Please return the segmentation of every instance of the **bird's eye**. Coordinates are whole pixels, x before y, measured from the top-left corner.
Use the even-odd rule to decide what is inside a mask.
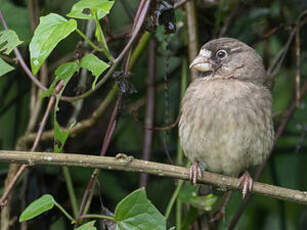
[[[227,56],[227,52],[226,51],[221,49],[222,50],[218,50],[216,53],[216,56],[221,59]]]

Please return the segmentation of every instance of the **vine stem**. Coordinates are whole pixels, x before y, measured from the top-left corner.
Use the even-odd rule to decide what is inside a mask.
[[[28,67],[25,63],[17,47],[15,47],[14,50],[16,57],[20,64],[23,69],[27,75],[34,83],[34,84],[38,86],[41,90],[46,91],[47,89],[32,73]],[[2,23],[5,30],[8,30],[8,28],[5,20],[2,13],[1,8],[0,11],[0,19]]]

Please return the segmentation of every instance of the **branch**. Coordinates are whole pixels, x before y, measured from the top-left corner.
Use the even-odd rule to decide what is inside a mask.
[[[153,162],[134,159],[123,154],[120,154],[119,157],[107,157],[76,154],[64,154],[52,153],[34,152],[14,151],[0,150],[0,162],[20,163],[27,164],[31,166],[40,165],[74,166],[92,168],[100,168],[104,169],[148,173],[153,175],[162,176],[186,180],[189,180],[189,169],[184,167],[160,163]],[[298,203],[307,205],[307,192],[305,191],[294,190],[276,186],[255,182],[253,186],[253,193],[271,197],[274,198]],[[219,187],[225,190],[230,189],[241,190],[242,188],[238,188],[239,179],[209,172],[205,172],[198,182],[202,184],[211,184]]]

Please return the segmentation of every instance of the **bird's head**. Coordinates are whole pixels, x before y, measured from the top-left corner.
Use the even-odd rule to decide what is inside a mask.
[[[230,38],[221,38],[212,40],[203,45],[198,55],[192,62],[190,65],[190,69],[195,69],[198,73],[198,77],[203,78],[207,80],[222,79],[235,79],[245,81],[249,81],[261,85],[265,84],[266,78],[266,73],[263,64],[262,59],[255,50],[244,43],[236,39]]]

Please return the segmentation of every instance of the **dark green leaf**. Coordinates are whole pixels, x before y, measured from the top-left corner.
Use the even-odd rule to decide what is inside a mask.
[[[41,93],[41,97],[47,97],[51,95],[54,91],[56,85],[58,81],[63,80],[64,80],[64,85],[66,85],[75,72],[79,71],[79,63],[76,61],[72,62],[65,63],[61,65],[56,69],[55,73],[56,77],[55,79],[50,86],[48,90]]]
[[[77,28],[77,22],[73,19],[67,20],[63,17],[57,14],[51,13],[46,16],[40,17],[40,23],[36,29],[33,37],[30,43],[29,50],[30,48],[31,65],[32,71],[34,75],[38,72],[41,66],[46,59],[59,42],[65,38]]]
[[[95,77],[95,79],[93,83],[92,84],[92,88],[94,88],[100,74],[109,67],[109,65],[101,60],[93,54],[88,54],[81,59],[80,66],[87,69],[92,72],[92,73]]]
[[[28,44],[30,41],[32,34],[31,32],[29,20],[26,20],[27,19],[29,18],[29,14],[27,8],[25,7],[21,7],[20,5],[16,4],[11,0],[0,0],[1,10],[9,28],[13,28],[14,30],[18,35],[21,40]],[[21,19],[25,19],[25,20],[21,20]]]
[[[189,202],[192,199],[197,196],[198,191],[199,187],[199,185],[195,185],[195,186],[190,183],[185,183],[183,188],[181,190],[178,196],[178,199],[185,203]]]
[[[15,68],[13,67],[12,66],[8,64],[0,58],[0,77],[13,70]]]
[[[73,75],[73,74],[79,70],[79,65],[78,61],[73,62],[65,63],[58,67],[56,71],[55,70],[56,77],[55,81],[52,84],[48,91],[51,89],[53,93],[55,86],[59,80],[63,80],[64,81],[64,85],[60,92],[56,95],[56,102],[54,106],[54,131],[55,129],[54,138],[54,151],[57,152],[62,152],[62,150],[66,141],[69,136],[71,128],[73,127],[75,123],[73,123],[67,128],[69,129],[62,129],[58,123],[56,118],[57,116],[57,111],[59,111],[59,101],[62,94],[67,84]]]
[[[11,30],[5,30],[0,32],[0,51],[5,53],[5,54],[9,55],[10,53],[14,48],[22,43],[22,41],[20,41],[15,31]]]
[[[55,203],[54,197],[48,194],[45,194],[38,199],[32,202],[22,213],[19,219],[19,222],[22,222],[33,218],[53,208]]]
[[[188,203],[192,205],[192,206],[203,210],[208,211],[212,210],[213,206],[214,205],[218,198],[217,196],[213,194],[209,194],[204,196],[198,196],[198,190],[199,186],[195,186],[189,183],[187,183],[181,190],[179,194],[178,199],[185,203]]]
[[[73,5],[72,9],[68,15],[67,13],[67,16],[80,19],[90,19],[94,20],[95,16],[91,14],[92,9],[97,11],[98,20],[99,19],[100,19],[107,15],[112,7],[114,3],[114,1],[102,0],[96,1],[98,0],[82,0]],[[85,12],[88,11],[87,13]]]
[[[68,129],[62,129],[56,120],[54,122],[54,131],[55,129],[54,138],[55,141],[54,146],[54,151],[59,153],[63,151],[62,150],[66,141],[69,136],[71,128],[73,127],[75,123],[72,123],[69,127]]]
[[[96,221],[91,221],[82,225],[77,228],[73,229],[76,230],[96,230],[96,227],[94,225]]]
[[[114,217],[116,221],[116,229],[123,230],[147,230],[145,229],[152,230],[162,230],[166,229],[166,218],[155,208],[151,202],[147,199],[145,189],[141,188],[133,192],[126,197],[121,201],[118,204],[115,210]]]

